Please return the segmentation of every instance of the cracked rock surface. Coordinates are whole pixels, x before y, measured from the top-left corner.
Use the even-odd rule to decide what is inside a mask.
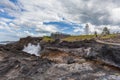
[[[40,56],[31,55],[22,51],[22,47],[24,46],[24,42],[26,44],[32,42],[32,43],[36,43],[40,41],[42,39],[33,38],[32,40],[29,36],[28,38],[31,40],[26,41],[26,37],[25,40],[21,38],[21,41],[7,45],[3,46],[4,45],[0,46],[0,80],[120,80],[120,75],[119,60],[120,62],[119,53],[119,47],[111,46],[113,47],[107,46],[105,46],[101,44],[99,44],[93,41],[87,41],[71,42],[66,42],[56,43],[53,45],[55,43],[41,43],[42,45],[44,44],[44,48],[42,52],[41,51]],[[20,49],[18,45],[22,46],[20,47]]]

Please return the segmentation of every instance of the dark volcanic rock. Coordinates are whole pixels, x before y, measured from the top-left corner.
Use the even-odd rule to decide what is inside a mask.
[[[106,62],[107,63],[108,63],[115,66],[120,68],[120,47],[112,47],[114,46],[110,47],[109,45],[104,45],[100,50],[99,58]]]
[[[0,75],[5,75],[7,73],[14,67],[18,64],[19,64],[19,61],[15,60],[11,60],[13,59],[9,60],[6,60],[2,62],[0,62],[1,66],[0,64]]]
[[[60,45],[56,47],[59,47],[64,48],[62,47],[69,48],[74,48],[87,47],[93,46],[96,42],[95,40],[82,40],[84,41],[80,41],[70,42],[64,41],[58,44]]]
[[[37,45],[39,43],[41,43],[39,42],[43,39],[40,37],[41,38],[35,37],[31,37],[29,36],[25,38],[22,38],[17,42],[16,43],[14,46],[14,48],[16,48],[18,50],[22,50],[26,44],[26,47],[29,43]]]
[[[120,54],[119,55],[120,50],[119,47],[111,46],[113,47],[107,46],[105,46],[96,42],[95,40],[89,40],[70,42],[64,42],[66,41],[60,42],[50,42],[46,43],[41,41],[42,39],[43,38],[38,38],[26,37],[28,38],[24,38],[20,39],[20,41],[10,44],[4,46],[0,46],[0,80],[120,80],[120,74],[119,76],[120,71],[118,68],[114,68],[114,66],[111,67],[110,65],[105,65],[105,62],[109,62],[109,64],[114,64],[119,66],[120,62],[119,63],[120,57],[119,58]],[[29,43],[36,44],[40,43],[41,46],[44,46],[44,50],[41,52],[41,56],[39,57],[25,53],[26,52],[20,51],[23,49],[24,45],[26,45]],[[99,61],[96,60],[100,59],[99,60]]]
[[[4,50],[8,51],[12,50],[16,50],[21,51],[24,47],[25,46],[26,46],[30,43],[36,45],[41,42],[42,38],[40,37],[31,37],[29,36],[25,38],[22,38],[17,42],[12,43],[2,46],[4,49]]]
[[[10,53],[12,55],[9,55],[5,58],[3,58],[0,62],[0,76],[4,76],[9,80],[9,79],[12,80],[28,80],[26,79],[30,80],[28,79],[34,80],[41,80],[41,78],[37,79],[36,79],[36,75],[39,75],[39,77],[43,76],[44,78],[43,73],[46,72],[47,69],[53,65],[51,64],[55,64],[53,62],[47,59],[42,59],[39,57],[34,56],[30,55],[32,56],[29,55],[29,56],[22,54],[16,54],[16,56],[14,56],[14,55]],[[7,53],[9,54],[9,52]]]

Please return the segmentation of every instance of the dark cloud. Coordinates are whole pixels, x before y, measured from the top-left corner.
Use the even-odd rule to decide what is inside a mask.
[[[119,5],[120,1],[118,0],[105,0],[107,1],[103,0],[98,0],[100,1],[96,0],[76,0],[72,1],[72,0],[68,2],[69,1],[65,1],[63,2],[63,0],[61,0],[62,2],[61,2],[64,7],[65,7],[67,11],[65,11],[69,14],[74,16],[77,15],[78,15],[79,19],[81,23],[85,23],[89,22],[95,25],[119,25],[120,23],[119,21],[115,22],[112,20],[114,19],[112,19],[114,15],[115,14],[112,14],[112,10],[114,10],[116,8],[120,8],[120,3]],[[112,16],[112,18],[110,17]]]

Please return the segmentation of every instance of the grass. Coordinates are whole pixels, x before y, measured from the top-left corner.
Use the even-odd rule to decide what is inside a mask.
[[[115,34],[111,34],[103,36],[99,37],[102,39],[111,39],[117,37],[117,35]]]
[[[62,39],[62,41],[67,41],[71,42],[76,41],[88,40],[96,38],[95,35],[81,35],[77,36],[72,36]],[[101,39],[111,39],[116,37],[118,35],[114,34],[109,34],[111,35],[107,35],[103,36],[99,35],[97,36]],[[43,39],[44,42],[51,42],[55,40],[53,39],[52,38],[48,36],[44,36]]]
[[[44,42],[51,42],[55,40],[53,39],[52,38],[48,36],[44,36],[43,39]]]
[[[64,41],[70,41],[68,42],[76,41],[85,40],[89,40],[95,38],[95,35],[80,35],[78,36],[72,36],[62,39]]]

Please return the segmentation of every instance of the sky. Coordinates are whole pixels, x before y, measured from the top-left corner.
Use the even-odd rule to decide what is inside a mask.
[[[80,35],[85,34],[85,25],[88,24],[89,24],[89,31],[92,35],[96,30],[99,33],[101,33],[103,28],[105,27],[105,26],[109,28],[112,33],[120,31],[120,26],[119,28],[120,22],[120,14],[119,16],[120,10],[120,0],[1,0],[0,3],[0,41],[10,41],[19,40],[19,38],[29,36],[34,36],[36,37],[50,35],[50,33],[58,32],[75,35]]]

